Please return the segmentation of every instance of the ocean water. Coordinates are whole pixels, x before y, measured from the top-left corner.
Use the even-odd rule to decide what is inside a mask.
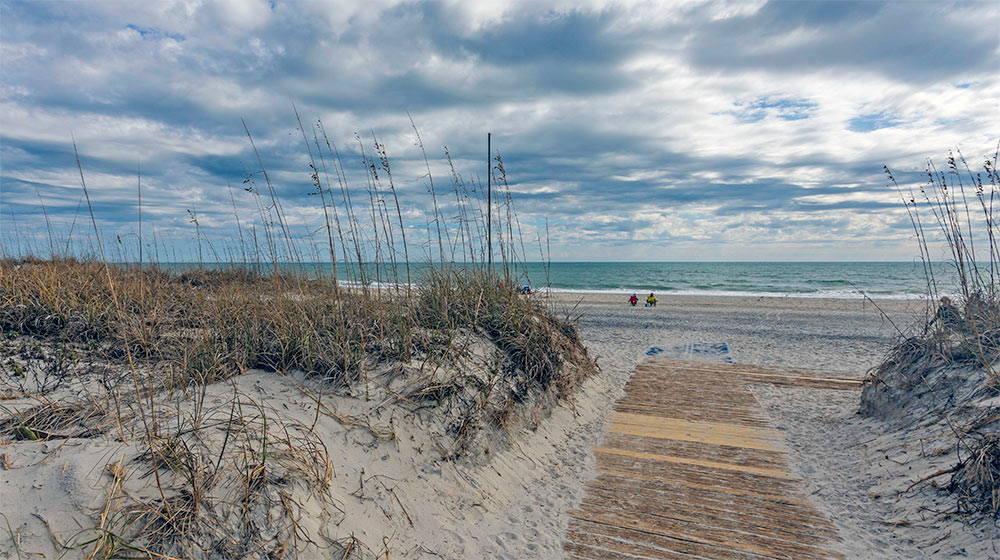
[[[674,262],[670,263],[552,263],[548,275],[550,286],[556,290],[609,292],[723,295],[757,295],[836,298],[851,298],[866,294],[872,297],[907,298],[921,298],[928,292],[922,263],[900,262],[716,262],[704,263]],[[942,292],[950,292],[955,280],[952,268],[942,262],[934,265],[934,275]],[[546,277],[545,266],[530,263],[526,270],[532,282],[544,285]]]
[[[604,293],[641,294],[738,295],[834,298],[855,298],[865,294],[871,297],[890,298],[918,298],[926,296],[927,288],[923,265],[919,262],[678,262],[654,263],[644,262],[614,263],[573,262],[531,263],[515,266],[516,280],[519,284],[527,283],[538,289],[548,286],[554,291],[575,291]],[[936,263],[933,270],[940,293],[952,293],[956,284],[953,267],[945,263]],[[387,266],[377,271],[371,266],[365,266],[368,282],[393,283],[398,276],[405,283],[405,271],[401,266],[395,276]],[[290,271],[295,267],[313,276],[330,276],[330,263],[308,263],[301,265],[284,264],[278,266]],[[339,270],[340,280],[358,278],[356,265],[350,268],[340,265]],[[416,283],[426,271],[428,264],[411,264],[411,275]],[[199,266],[189,262],[160,265],[170,269],[183,270]],[[203,265],[226,268],[230,265]]]

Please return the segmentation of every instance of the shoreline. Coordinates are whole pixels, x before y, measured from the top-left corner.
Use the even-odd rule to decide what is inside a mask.
[[[850,299],[867,296],[876,299],[927,299],[923,274],[909,261],[794,262],[652,262],[599,263],[589,262],[527,262],[526,269],[514,270],[512,275],[519,287],[523,282],[537,287],[538,292],[612,294],[653,291],[658,294],[673,295],[819,298],[824,299]],[[357,265],[337,263],[342,288],[395,289],[406,285],[401,263],[394,273],[390,264],[380,268],[383,272],[379,282],[373,263],[364,263],[369,276],[363,285],[358,279]],[[146,265],[159,267],[166,271],[181,273],[192,270],[255,270],[254,263],[221,263],[166,262]],[[282,273],[301,272],[310,278],[331,280],[329,262],[280,262],[275,264]],[[418,287],[422,271],[431,266],[453,266],[460,269],[483,268],[482,263],[419,263],[410,263],[414,270],[414,287]],[[863,273],[850,267],[893,266],[906,266],[906,271],[892,270],[885,279],[869,270]],[[843,270],[829,270],[799,278],[803,272],[800,267],[848,267]],[[724,275],[712,272],[705,276],[706,271],[722,266],[736,266],[739,270]],[[754,267],[792,267],[757,277]],[[604,270],[611,266],[622,267],[620,274]],[[576,271],[581,267],[595,267],[594,271]],[[637,272],[629,267],[654,268]],[[117,263],[124,267],[135,266],[138,263]],[[550,278],[546,271],[548,266],[554,267]],[[672,271],[671,267],[682,267],[677,271]],[[271,269],[267,268],[263,273],[268,275]],[[654,270],[666,266],[668,270]]]
[[[871,295],[861,292],[745,292],[701,290],[684,290],[655,292],[657,298],[666,297],[684,297],[688,296],[701,297],[741,297],[787,299],[827,299],[831,300],[848,299],[872,299],[878,301],[908,300],[923,301],[930,299],[926,294],[881,294]],[[536,292],[543,295],[546,290],[553,294],[608,295],[629,295],[629,291],[619,290],[589,290],[574,288],[556,288],[546,289],[542,288]],[[645,290],[634,293],[645,293]]]
[[[634,307],[628,305],[626,293],[604,293],[567,291],[533,296],[557,310],[571,306],[579,311],[573,315],[585,317],[578,312],[620,315],[621,319],[649,317],[657,317],[675,310],[682,310],[691,313],[716,312],[730,310],[745,314],[762,313],[771,320],[778,318],[771,315],[772,311],[792,312],[811,309],[821,314],[832,313],[846,319],[846,315],[857,314],[855,320],[864,322],[877,318],[889,319],[891,333],[883,331],[882,336],[890,334],[900,335],[920,327],[920,321],[926,320],[925,313],[932,312],[928,299],[852,297],[816,297],[756,295],[678,294],[668,293],[656,294],[657,304],[654,308],[645,307],[642,302]]]

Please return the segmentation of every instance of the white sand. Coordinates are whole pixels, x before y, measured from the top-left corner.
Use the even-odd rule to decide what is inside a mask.
[[[859,392],[756,386],[754,392],[790,445],[792,468],[805,481],[812,500],[838,528],[843,539],[841,552],[850,559],[1000,558],[998,532],[986,522],[970,528],[961,518],[933,513],[955,507],[953,497],[927,486],[903,493],[915,480],[950,464],[939,465],[941,459],[917,459],[920,434],[915,429],[905,436],[909,448],[900,441],[903,436],[878,421],[857,416]],[[616,389],[612,396],[617,398],[631,370],[651,345],[667,351],[693,343],[727,343],[735,362],[799,368],[861,378],[868,369],[878,364],[900,333],[915,327],[923,319],[924,305],[922,301],[882,300],[876,302],[886,317],[870,301],[838,299],[766,298],[682,296],[662,297],[657,308],[627,307],[622,297],[560,294],[558,306],[584,313],[580,320],[584,339]]]
[[[515,445],[481,465],[436,461],[429,433],[441,427],[422,424],[421,416],[388,412],[375,420],[395,430],[395,439],[381,441],[362,428],[348,429],[328,415],[321,415],[317,429],[334,462],[333,489],[341,512],[308,510],[308,523],[336,538],[352,534],[382,558],[562,558],[561,537],[568,521],[564,512],[581,499],[583,484],[593,473],[592,447],[601,440],[605,416],[649,346],[656,346],[668,351],[692,343],[726,343],[737,362],[805,368],[860,377],[881,358],[899,333],[869,302],[854,300],[680,296],[662,297],[657,308],[627,307],[625,296],[558,294],[549,302],[557,314],[579,317],[582,337],[603,370],[534,430],[524,430]],[[944,533],[949,551],[987,553],[982,532],[964,527],[960,521],[925,516],[930,527],[887,525],[878,521],[898,521],[897,511],[872,495],[872,488],[906,476],[900,466],[874,457],[884,449],[861,444],[879,426],[855,417],[857,393],[761,387],[758,396],[794,450],[793,465],[813,489],[813,497],[840,530],[848,558],[914,558],[934,555],[935,545],[927,545]],[[56,555],[49,527],[64,540],[87,525],[101,503],[107,482],[102,466],[123,452],[106,442],[72,440],[43,443],[20,442],[0,449],[8,455],[8,470],[0,470],[0,507],[24,551]],[[279,413],[309,426],[316,409],[308,380],[253,371],[237,379],[237,390],[256,395]],[[911,324],[924,305],[914,301],[879,301],[899,328]],[[358,398],[326,396],[330,411],[351,414],[365,407]],[[212,396],[221,404],[232,387],[221,383]],[[16,557],[12,542],[0,543],[0,557]],[[318,558],[330,555],[322,550],[313,551]]]

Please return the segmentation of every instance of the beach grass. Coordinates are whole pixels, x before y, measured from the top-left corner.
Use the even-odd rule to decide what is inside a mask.
[[[502,211],[485,212],[483,197],[452,169],[453,223],[448,223],[427,165],[438,259],[421,279],[412,276],[406,234],[387,151],[374,137],[371,158],[359,137],[367,186],[354,190],[347,184],[339,153],[320,122],[308,130],[299,123],[310,160],[310,175],[324,213],[323,231],[331,263],[329,276],[305,273],[302,240],[295,237],[248,128],[260,168],[245,179],[245,190],[255,198],[262,230],[245,233],[241,224],[228,261],[168,270],[139,251],[137,262],[111,262],[93,213],[83,165],[78,170],[92,225],[87,255],[60,254],[70,240],[50,239],[48,254],[8,255],[0,260],[0,333],[7,358],[0,363],[0,446],[80,438],[117,444],[105,468],[106,494],[92,526],[57,544],[59,552],[74,551],[86,558],[285,557],[320,540],[354,558],[366,547],[351,535],[316,535],[305,511],[330,513],[338,508],[327,492],[332,471],[330,452],[317,428],[321,414],[367,430],[377,439],[394,439],[393,431],[366,418],[330,412],[323,399],[334,393],[364,400],[374,410],[390,406],[435,410],[449,437],[436,443],[441,460],[480,460],[520,422],[536,421],[595,369],[571,321],[558,319],[540,300],[519,295],[525,248],[500,158],[495,163]],[[251,370],[301,378],[315,406],[311,421],[278,409],[264,396],[248,392],[234,381]],[[199,215],[189,212],[200,258],[220,256],[202,232]],[[488,359],[470,360],[473,350],[484,347]],[[492,244],[498,246],[496,263],[487,258]],[[349,274],[339,278],[338,262]],[[484,216],[497,218],[488,229]],[[483,238],[492,229],[497,239]]]
[[[913,228],[925,273],[928,307],[917,333],[904,339],[891,350],[884,361],[870,372],[861,399],[861,413],[891,421],[903,419],[909,422],[940,423],[944,433],[955,438],[951,446],[958,451],[955,463],[918,480],[911,488],[946,475],[952,476],[947,488],[956,498],[955,514],[982,513],[994,519],[1000,518],[1000,446],[996,445],[1000,427],[1000,415],[990,399],[1000,394],[1000,372],[996,369],[1000,353],[1000,234],[993,208],[1000,202],[1000,176],[997,166],[1000,155],[1000,147],[994,155],[985,158],[980,169],[974,171],[959,151],[948,154],[946,169],[939,169],[929,160],[924,185],[900,185],[888,167],[885,174],[899,194]],[[945,251],[955,282],[945,282],[935,274],[934,263],[940,248]]]

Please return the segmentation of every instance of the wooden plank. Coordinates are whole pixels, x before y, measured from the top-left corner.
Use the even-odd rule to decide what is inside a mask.
[[[663,455],[635,451],[624,449],[598,447],[593,449],[595,453],[619,455],[672,463],[677,463],[744,472],[778,478],[793,478],[787,471],[774,469],[738,465],[714,461]]]
[[[633,529],[656,536],[674,538],[704,545],[709,545],[725,549],[759,555],[766,558],[794,558],[802,560],[837,558],[826,551],[811,546],[760,539],[752,535],[722,531],[708,527],[686,527],[666,526],[655,520],[650,520],[649,516],[635,517],[620,517],[612,513],[599,513],[571,510],[567,513],[573,517],[613,527]]]
[[[655,489],[643,488],[638,490],[648,492],[661,491],[676,495],[696,495],[699,501],[708,500],[703,493],[715,493],[727,496],[729,502],[735,503],[742,497],[790,507],[798,505],[811,508],[812,504],[809,501],[784,492],[778,493],[772,493],[763,488],[746,489],[741,487],[701,484],[680,478],[676,478],[666,481],[659,477],[648,477],[641,474],[629,473],[603,467],[599,465],[596,471],[601,475],[606,475],[623,481],[634,482],[648,481],[654,483]],[[759,503],[754,503],[750,508],[757,509],[765,508]],[[598,484],[588,482],[588,487],[592,484]]]
[[[749,492],[734,492],[730,489],[694,485],[682,482],[673,482],[665,484],[645,484],[641,481],[625,477],[600,476],[586,486],[588,494],[601,495],[621,494],[638,496],[638,499],[667,504],[675,508],[731,513],[735,515],[748,514],[752,516],[762,515],[786,525],[797,523],[835,532],[831,523],[820,513],[815,510],[810,502],[802,496],[790,497],[786,495],[761,493],[755,495]]]
[[[763,492],[777,493],[790,492],[801,487],[801,482],[794,478],[783,478],[701,464],[678,462],[665,462],[632,457],[625,454],[596,454],[598,468],[607,467],[626,473],[655,477],[665,480],[681,480],[698,484],[751,487]]]
[[[864,380],[859,378],[851,378],[829,377],[818,375],[809,375],[797,370],[785,370],[774,368],[758,368],[750,370],[745,366],[741,366],[725,364],[713,364],[709,367],[702,363],[692,362],[682,362],[680,363],[667,363],[664,368],[674,371],[694,372],[745,376],[752,381],[763,381],[777,383],[799,384],[808,386],[817,385],[843,389],[859,389],[864,385]]]
[[[572,527],[566,534],[575,543],[585,543],[594,549],[603,551],[612,549],[615,545],[609,543],[616,541],[621,542],[640,542],[655,548],[655,552],[648,553],[658,559],[676,559],[681,560],[710,558],[724,560],[761,560],[765,557],[703,543],[694,542],[676,536],[660,535],[626,527],[620,527],[574,518]],[[606,558],[597,555],[596,558]]]
[[[759,428],[723,423],[699,421],[650,415],[618,412],[613,412],[608,415],[609,425],[608,430],[623,433],[684,441],[699,442],[736,447],[745,447],[777,452],[788,451],[783,444],[783,436],[778,432],[770,428]]]
[[[803,483],[789,471],[785,458],[789,450],[780,432],[772,428],[747,383],[764,383],[824,389],[856,388],[861,381],[820,375],[800,375],[796,371],[735,364],[714,364],[656,359],[638,366],[608,420],[605,442],[595,449],[598,477],[586,483],[586,493],[581,503],[568,513],[571,519],[562,546],[570,558],[627,560],[716,558],[724,560],[748,560],[800,558],[804,560],[843,559],[842,555],[831,550],[838,538],[835,527],[803,495]]]
[[[780,452],[755,449],[747,447],[684,441],[672,439],[654,438],[626,434],[608,430],[605,435],[604,446],[668,455],[706,458],[722,462],[752,466],[779,468],[785,465],[784,454]]]
[[[809,544],[818,544],[837,534],[825,527],[806,524],[791,516],[760,515],[755,511],[703,507],[699,504],[675,503],[648,496],[623,494],[610,490],[604,491],[600,489],[590,488],[587,496],[577,509],[584,511],[603,511],[614,512],[620,515],[647,515],[690,524],[697,524],[787,541]]]

